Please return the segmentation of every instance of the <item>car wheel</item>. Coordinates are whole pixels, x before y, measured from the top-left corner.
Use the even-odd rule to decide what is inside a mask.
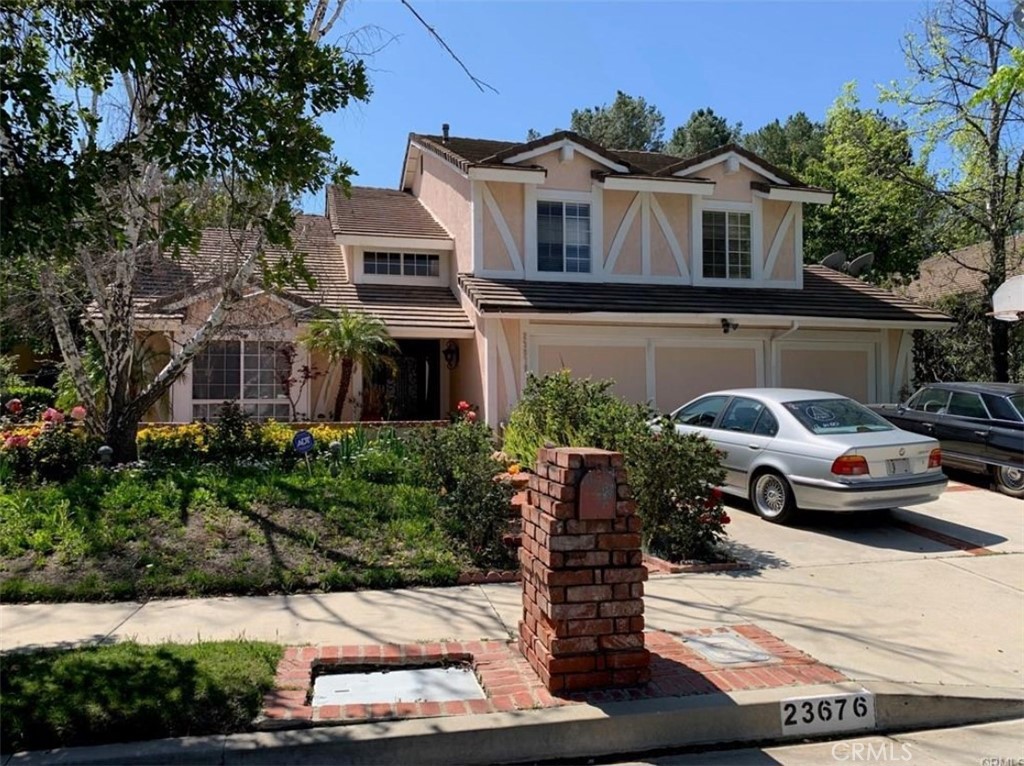
[[[1017,498],[1024,498],[1024,470],[1017,468],[1013,468],[1004,466],[1000,466],[995,469],[995,479],[998,490],[1004,494]]]
[[[787,481],[780,475],[772,471],[765,471],[755,476],[750,488],[750,500],[756,512],[765,520],[775,523],[786,523],[794,517],[797,511],[792,491]]]

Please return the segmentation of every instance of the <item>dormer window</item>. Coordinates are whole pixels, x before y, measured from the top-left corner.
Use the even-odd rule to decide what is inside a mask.
[[[585,203],[539,200],[537,204],[537,271],[544,272],[587,273],[592,272],[591,255],[591,206]]]
[[[705,279],[748,279],[752,278],[751,255],[751,213],[713,210],[704,210],[702,220],[702,274]]]

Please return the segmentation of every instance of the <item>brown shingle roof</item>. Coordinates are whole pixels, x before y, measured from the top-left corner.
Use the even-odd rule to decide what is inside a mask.
[[[814,265],[805,267],[803,290],[761,288],[755,289],[693,286],[497,280],[460,275],[460,285],[481,312],[511,312],[589,313],[598,312],[681,314],[777,315],[792,317],[842,318],[917,323],[951,321],[944,314],[825,267]]]
[[[308,315],[313,316],[316,308],[335,311],[341,308],[378,315],[391,328],[426,328],[439,330],[472,329],[471,324],[452,291],[445,286],[355,285],[349,281],[343,256],[328,218],[302,214],[296,217],[296,227],[292,237],[295,251],[303,254],[306,267],[317,283],[311,288],[302,280],[276,291],[280,297],[310,310]],[[182,304],[202,293],[204,286],[213,284],[232,273],[245,246],[251,246],[256,239],[251,236],[241,243],[237,232],[220,229],[207,229],[203,233],[199,247],[195,252],[183,252],[178,260],[164,257],[140,269],[136,292],[140,317],[179,317],[183,315]],[[266,252],[268,262],[273,264],[288,253],[281,247],[269,247]],[[258,283],[260,276],[258,271],[253,281]]]
[[[982,242],[945,254],[935,255],[921,262],[918,278],[905,288],[907,295],[917,301],[932,302],[948,295],[982,292],[990,255],[990,243]],[[1024,233],[1007,240],[1006,278],[1024,273]]]
[[[351,187],[351,196],[346,197],[340,188],[332,185],[327,188],[327,209],[333,231],[338,234],[353,234],[450,240],[451,236],[414,195],[403,191],[368,187]]]

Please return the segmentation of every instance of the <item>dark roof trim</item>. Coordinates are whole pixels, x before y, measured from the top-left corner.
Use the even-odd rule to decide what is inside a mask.
[[[569,130],[561,130],[529,142],[510,147],[491,156],[482,162],[487,163],[504,163],[507,159],[565,140],[578,144],[613,163],[627,167],[631,173],[636,172],[637,168],[613,152],[603,147],[595,142]]]
[[[799,190],[835,194],[834,190],[816,186],[804,184],[798,185],[786,185],[756,181],[752,181],[750,185],[753,190],[768,193],[773,189]]]

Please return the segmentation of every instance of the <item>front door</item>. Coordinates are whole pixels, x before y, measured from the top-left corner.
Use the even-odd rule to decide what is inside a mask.
[[[435,420],[440,418],[440,340],[403,339],[397,341],[399,352],[394,355],[395,369],[382,367],[373,372],[370,379],[370,396],[364,411],[364,417],[373,420]]]

